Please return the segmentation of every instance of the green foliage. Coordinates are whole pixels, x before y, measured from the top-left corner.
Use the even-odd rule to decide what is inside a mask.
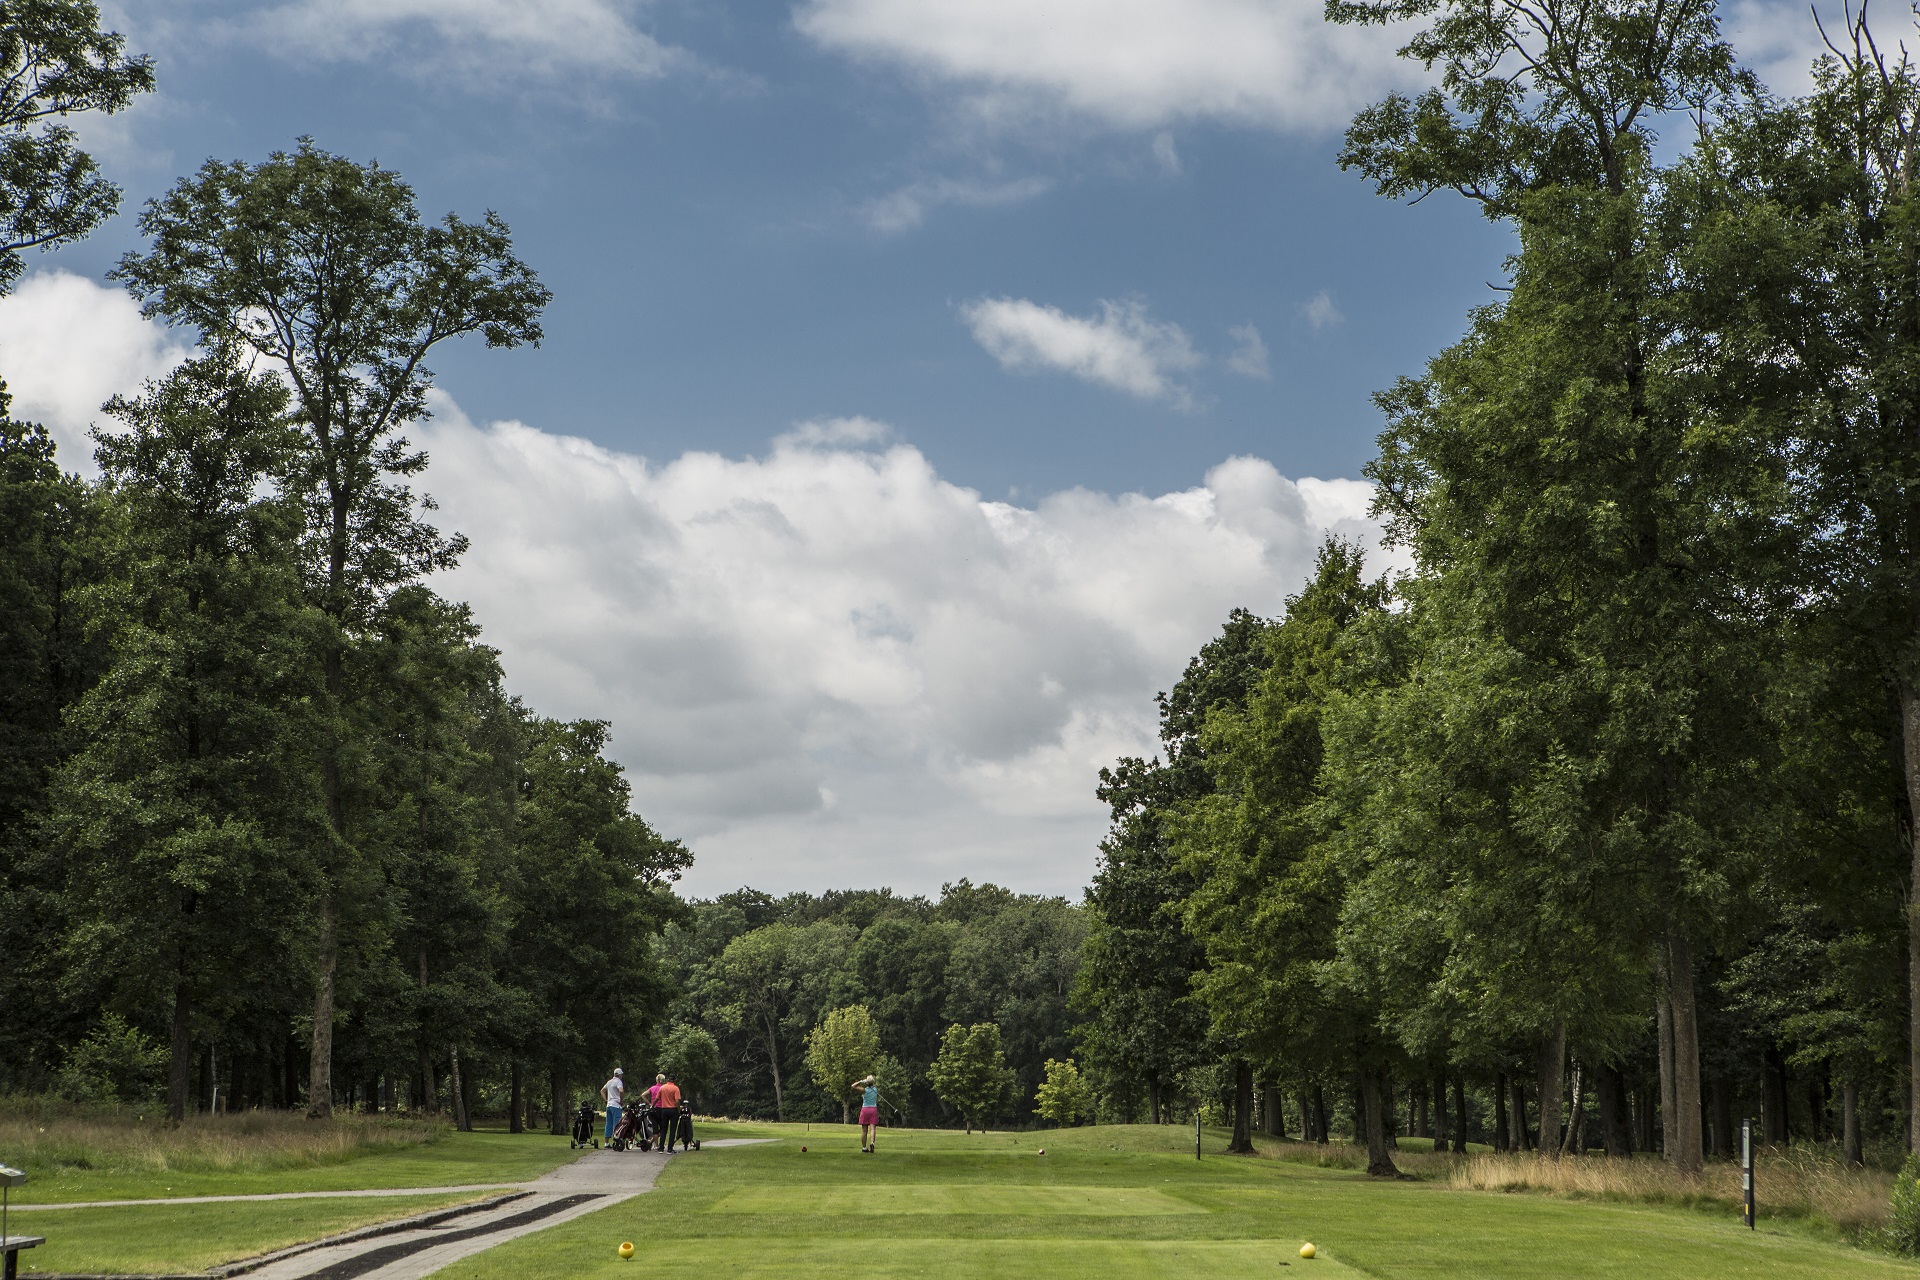
[[[879,1032],[866,1005],[853,1005],[830,1011],[808,1035],[806,1042],[806,1064],[815,1084],[830,1101],[839,1104],[844,1124],[850,1106],[849,1097],[851,1083],[876,1071],[881,1053]]]
[[[969,1130],[977,1126],[984,1130],[989,1122],[1001,1114],[1012,1098],[1015,1076],[1007,1069],[999,1026],[992,1023],[980,1023],[970,1026],[952,1025],[942,1038],[940,1052],[928,1070],[928,1079],[937,1095],[964,1116]]]
[[[1084,1118],[1091,1118],[1094,1111],[1093,1097],[1076,1064],[1071,1060],[1050,1060],[1046,1064],[1045,1077],[1038,1090],[1035,1111],[1056,1126],[1067,1127],[1076,1125]]]
[[[94,158],[79,146],[75,132],[63,122],[70,116],[92,112],[110,115],[128,107],[135,96],[154,89],[152,59],[124,53],[124,37],[101,30],[98,6],[90,0],[22,0],[0,9],[0,292],[5,292],[25,269],[19,251],[32,247],[51,249],[81,238],[116,212],[121,190],[100,175]]]
[[[911,1102],[911,1076],[907,1067],[890,1054],[881,1054],[873,1071],[879,1089],[880,1111],[883,1123],[890,1117],[894,1124],[904,1120],[907,1108]]]
[[[168,1059],[168,1051],[117,1013],[105,1013],[92,1031],[68,1051],[57,1080],[61,1095],[78,1102],[152,1103],[163,1091]]]
[[[673,1028],[664,1038],[658,1059],[659,1070],[680,1086],[684,1097],[697,1102],[708,1097],[719,1072],[720,1064],[718,1044],[710,1033],[698,1026],[682,1024]]]
[[[1888,1222],[1880,1238],[1886,1246],[1896,1252],[1909,1255],[1920,1255],[1920,1155],[1909,1154],[1896,1177],[1890,1203]]]

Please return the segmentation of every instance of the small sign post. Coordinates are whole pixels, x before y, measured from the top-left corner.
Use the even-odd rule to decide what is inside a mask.
[[[1744,1220],[1750,1230],[1755,1229],[1755,1208],[1754,1171],[1751,1118],[1743,1118],[1741,1126],[1741,1163],[1744,1204],[1743,1209]]]
[[[7,1280],[15,1280],[18,1273],[18,1254],[20,1250],[35,1247],[44,1242],[44,1237],[11,1237],[8,1231],[7,1215],[10,1188],[25,1183],[26,1173],[0,1164],[0,1276]]]

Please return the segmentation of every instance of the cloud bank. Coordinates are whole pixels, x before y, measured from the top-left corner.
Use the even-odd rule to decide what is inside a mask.
[[[1091,794],[1098,768],[1120,754],[1154,751],[1152,694],[1176,680],[1186,660],[1237,605],[1272,614],[1303,581],[1326,531],[1375,541],[1364,482],[1287,479],[1261,458],[1228,458],[1195,486],[1152,495],[1067,489],[1025,507],[989,500],[942,477],[929,459],[882,422],[856,417],[798,424],[750,458],[694,452],[660,463],[517,422],[474,423],[445,395],[434,396],[435,417],[410,433],[433,457],[423,485],[442,503],[437,522],[472,536],[468,559],[437,586],[472,605],[488,642],[502,649],[510,687],[547,716],[608,718],[642,813],[697,851],[688,889],[709,894],[747,883],[774,890],[882,883],[923,891],[960,876],[1072,894],[1089,876],[1106,815]],[[96,402],[166,368],[183,353],[116,293],[74,276],[35,275],[0,305],[0,370],[17,370],[21,402],[52,421],[71,467]]]
[[[637,22],[645,6],[635,0],[372,0],[277,0],[271,3],[234,5],[228,0],[169,0],[127,9],[135,30],[168,41],[233,40],[290,61],[375,64],[509,94],[530,88],[534,82],[566,81],[579,76],[645,78],[660,76],[687,60],[687,55],[645,33]]]
[[[25,276],[11,295],[0,298],[0,372],[11,395],[14,418],[46,424],[59,442],[63,466],[92,472],[88,427],[101,420],[100,406],[114,394],[136,391],[146,380],[163,376],[188,356],[188,347],[165,328],[145,321],[131,296],[66,271],[38,271]]]
[[[961,89],[991,113],[1023,115],[1035,108],[1065,109],[1109,125],[1145,129],[1183,120],[1208,119],[1288,129],[1324,130],[1343,126],[1355,110],[1390,87],[1410,83],[1411,72],[1394,55],[1404,33],[1325,24],[1320,0],[998,0],[807,0],[794,12],[797,29],[824,48],[905,69]]]

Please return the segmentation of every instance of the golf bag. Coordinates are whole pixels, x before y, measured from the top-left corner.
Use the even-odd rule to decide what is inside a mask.
[[[600,1146],[599,1139],[594,1132],[596,1113],[591,1100],[582,1102],[573,1120],[571,1148],[582,1148],[590,1145],[596,1149]]]
[[[642,1151],[648,1150],[651,1137],[651,1128],[645,1107],[631,1107],[623,1110],[622,1116],[615,1129],[609,1144],[613,1150],[623,1150],[637,1142]]]
[[[683,1100],[677,1116],[677,1140],[682,1149],[698,1150],[700,1145],[694,1137],[691,1102]]]

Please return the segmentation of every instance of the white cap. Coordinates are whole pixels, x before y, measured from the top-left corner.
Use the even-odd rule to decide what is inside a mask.
[[[616,1067],[613,1072],[614,1076],[619,1077],[623,1077],[624,1073],[622,1068]]]

